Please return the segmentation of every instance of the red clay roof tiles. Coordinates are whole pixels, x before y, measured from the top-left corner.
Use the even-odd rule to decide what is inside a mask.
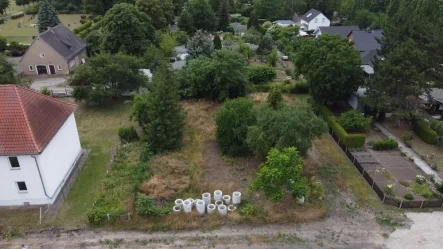
[[[31,154],[40,154],[52,139],[77,106],[72,104],[68,104],[47,96],[38,93],[29,89],[14,85],[0,85],[0,155]]]

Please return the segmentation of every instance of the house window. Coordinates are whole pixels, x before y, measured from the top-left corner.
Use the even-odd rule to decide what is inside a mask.
[[[16,182],[17,186],[19,190],[19,192],[27,192],[27,187],[25,182]]]
[[[325,18],[322,18],[322,23],[325,23]]]
[[[34,71],[34,68],[31,64],[29,67],[29,71]]]
[[[75,60],[73,60],[68,64],[70,64],[70,68],[74,67],[76,65]]]
[[[12,169],[19,169],[20,167],[20,165],[17,157],[9,157],[9,161]]]
[[[83,64],[85,63],[85,59],[83,57],[81,60],[82,65]]]
[[[315,18],[315,23],[318,23],[318,18]]]
[[[40,57],[43,58],[45,58],[45,54],[44,53],[40,53]]]
[[[57,65],[57,68],[60,72],[62,69],[61,65]]]

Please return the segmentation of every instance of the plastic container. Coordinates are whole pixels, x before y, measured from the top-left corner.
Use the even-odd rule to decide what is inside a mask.
[[[205,213],[206,205],[204,201],[203,200],[200,200],[196,201],[196,206],[197,212],[201,215],[203,215]]]
[[[209,193],[203,193],[202,195],[202,199],[206,204],[207,205],[211,204],[211,194]]]
[[[190,200],[186,200],[184,201],[183,202],[183,209],[185,213],[190,213],[192,211],[192,207],[193,205]]]
[[[183,200],[181,199],[176,199],[174,203],[175,203],[175,206],[182,206],[183,204]]]
[[[180,205],[175,205],[173,208],[173,213],[177,214],[181,212],[182,210],[182,206]]]
[[[217,190],[215,191],[214,192],[214,199],[215,201],[220,200],[222,200],[222,195],[223,195],[221,190]]]
[[[227,213],[227,209],[226,205],[221,205],[217,207],[218,211],[219,211],[220,215],[225,216]]]
[[[231,197],[228,195],[223,195],[222,200],[223,198],[223,202],[227,205],[229,205],[231,201]]]
[[[209,214],[213,213],[216,209],[217,208],[215,204],[210,204],[208,205],[207,206],[207,210],[208,214]]]
[[[235,192],[233,192],[232,199],[233,199],[232,201],[234,205],[237,205],[241,203],[241,193],[237,191]]]

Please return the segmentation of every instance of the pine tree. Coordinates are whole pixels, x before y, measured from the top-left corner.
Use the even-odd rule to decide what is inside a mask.
[[[51,28],[57,26],[60,22],[60,21],[54,7],[53,7],[49,1],[50,0],[44,0],[41,5],[39,9],[38,16],[38,25],[39,33],[41,33],[45,31],[49,28]]]
[[[213,41],[214,45],[214,49],[218,50],[222,49],[222,45],[221,40],[218,34],[216,34]]]
[[[131,117],[138,121],[144,132],[149,143],[154,151],[158,153],[179,148],[181,144],[183,136],[185,114],[180,104],[178,90],[173,74],[168,69],[165,62],[161,62],[161,64],[157,69],[153,79],[153,82],[150,88],[150,92],[145,95],[137,95],[134,101],[133,112]]]
[[[247,28],[255,27],[256,30],[260,30],[259,22],[257,14],[254,12],[253,12],[248,20],[247,24]]]
[[[178,21],[178,26],[180,30],[185,32],[190,36],[194,35],[195,29],[193,25],[191,17],[188,10],[185,8],[180,15]]]
[[[229,0],[222,0],[220,3],[220,7],[218,13],[219,22],[218,23],[218,29],[221,30],[225,30],[229,25],[229,11],[230,7],[229,4]]]

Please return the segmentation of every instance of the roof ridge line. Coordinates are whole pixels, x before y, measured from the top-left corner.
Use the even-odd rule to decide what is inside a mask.
[[[31,133],[31,139],[33,143],[33,144],[37,150],[38,151],[40,151],[40,149],[35,140],[35,138],[33,130],[32,131],[27,115],[23,112],[25,112],[22,101],[21,96],[18,91],[18,86],[14,85],[13,84],[14,90],[15,92],[19,101],[20,107],[22,111],[22,113],[25,119],[28,129]]]

